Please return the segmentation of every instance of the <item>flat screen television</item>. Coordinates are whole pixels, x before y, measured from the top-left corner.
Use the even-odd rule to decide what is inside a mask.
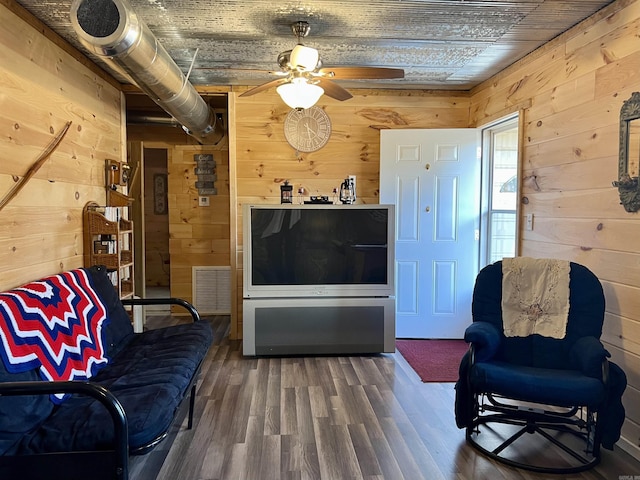
[[[395,221],[393,205],[341,205],[321,204],[285,205],[245,205],[243,212],[243,263],[243,297],[248,298],[394,296],[394,241]]]

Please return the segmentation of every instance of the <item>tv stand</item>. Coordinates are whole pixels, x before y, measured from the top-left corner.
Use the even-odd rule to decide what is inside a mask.
[[[330,297],[328,298],[271,298],[243,299],[243,355],[298,355],[391,353],[395,351],[395,297]]]
[[[298,355],[391,353],[395,351],[395,205],[361,204],[355,205],[306,204],[263,205],[244,204],[243,210],[243,355]]]

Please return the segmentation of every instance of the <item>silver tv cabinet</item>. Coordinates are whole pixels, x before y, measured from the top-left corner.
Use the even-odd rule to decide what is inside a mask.
[[[243,354],[248,356],[257,355],[294,355],[391,353],[395,351],[395,297],[333,297],[329,298],[275,298],[243,299]]]
[[[248,356],[287,355],[352,354],[389,353],[395,352],[395,299],[394,295],[395,243],[395,210],[393,205],[245,205],[243,211],[245,248],[243,254],[244,265],[243,310],[243,354]],[[261,285],[252,289],[249,279],[251,274],[251,236],[258,233],[251,230],[251,219],[255,209],[272,209],[285,211],[289,209],[348,210],[352,211],[384,208],[387,212],[387,285],[343,285],[305,286]],[[369,248],[366,242],[359,247]],[[274,224],[270,220],[269,229]]]

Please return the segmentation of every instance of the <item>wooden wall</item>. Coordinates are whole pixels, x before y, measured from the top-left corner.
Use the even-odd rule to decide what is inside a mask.
[[[169,186],[169,240],[171,291],[172,296],[192,301],[192,266],[230,266],[229,176],[228,178],[229,165],[228,143],[225,138],[218,146],[173,146],[169,151],[168,160]],[[209,197],[211,206],[203,207],[198,205],[198,192],[195,186],[197,178],[194,171],[196,163],[193,155],[212,153],[217,165],[217,180],[215,184],[219,194]]]
[[[105,202],[105,158],[125,160],[123,147],[124,129],[121,94],[115,83],[106,81],[97,72],[97,67],[88,67],[58,46],[61,42],[58,37],[11,2],[0,4],[0,199],[6,194],[19,178],[23,176],[68,120],[73,123],[57,149],[24,188],[0,213],[0,290],[83,265],[82,208],[88,201]]]
[[[522,196],[521,215],[534,214],[533,231],[522,230],[521,254],[530,256],[563,258],[586,265],[601,279],[605,289],[607,309],[603,338],[613,358],[626,372],[629,384],[623,398],[628,417],[623,428],[624,446],[640,458],[640,290],[640,218],[638,213],[627,213],[619,203],[618,192],[611,184],[618,176],[619,115],[621,104],[635,91],[640,91],[640,1],[620,1],[472,91],[472,123],[477,125],[514,105],[531,105],[524,109]]]
[[[169,276],[170,294],[192,302],[192,266],[230,266],[229,153],[229,141],[225,136],[217,145],[199,145],[197,141],[179,128],[154,125],[127,125],[127,139],[138,144],[145,153],[145,171],[148,176],[154,169],[154,157],[160,155],[166,159],[166,171],[168,175],[168,205],[169,209],[167,225],[168,247],[166,251],[147,251],[147,256],[166,256],[161,275]],[[196,177],[194,154],[212,153],[216,162],[218,179],[215,184],[219,194],[210,197],[210,207],[198,206],[198,192],[195,186]],[[227,87],[205,87],[199,92],[216,112],[223,115],[223,123],[227,125],[226,98]],[[148,100],[139,98],[141,94],[129,92],[126,96],[127,111],[139,109],[148,110]],[[156,238],[150,238],[158,232],[152,223],[148,228],[145,244],[156,250]],[[146,180],[145,208],[152,212],[151,197],[152,183]],[[158,275],[148,268],[153,262],[147,262],[147,286],[157,282]],[[174,313],[185,314],[184,309],[176,308]],[[158,116],[165,116],[164,112],[158,112]]]
[[[294,187],[294,193],[303,188],[305,197],[312,195],[331,195],[348,175],[357,175],[357,203],[378,203],[379,193],[380,129],[393,128],[449,128],[466,127],[469,123],[469,95],[465,92],[403,91],[399,90],[373,91],[351,89],[354,98],[341,102],[323,96],[318,104],[331,118],[332,132],[329,142],[317,152],[299,154],[285,141],[283,122],[289,110],[274,90],[248,97],[239,97],[233,92],[229,101],[231,172],[232,195],[231,202],[231,218],[236,237],[232,243],[232,268],[236,275],[235,308],[231,334],[233,338],[242,338],[242,204],[280,203],[280,185],[287,179]]]

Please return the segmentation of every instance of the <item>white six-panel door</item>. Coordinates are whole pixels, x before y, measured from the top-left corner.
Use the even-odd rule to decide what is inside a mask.
[[[464,330],[471,322],[471,300],[473,287],[478,269],[480,210],[480,133],[473,129],[409,129],[405,130],[381,130],[380,203],[394,203],[396,207],[396,337],[401,338],[462,338]]]

